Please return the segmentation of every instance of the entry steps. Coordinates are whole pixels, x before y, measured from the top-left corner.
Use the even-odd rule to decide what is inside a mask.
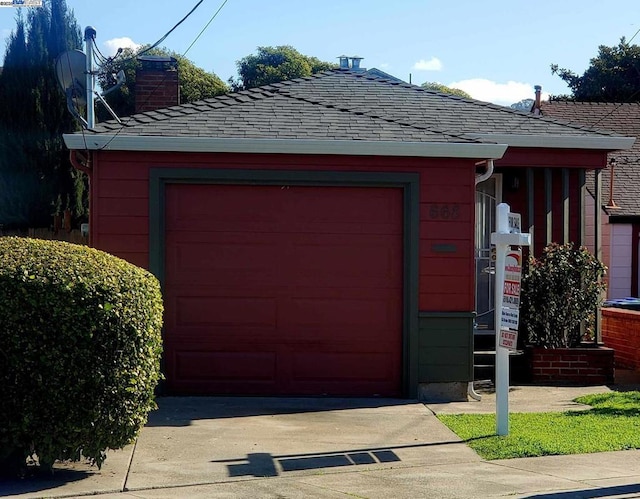
[[[474,380],[488,380],[495,381],[495,367],[496,357],[495,334],[474,334],[474,354],[473,358],[474,376]],[[510,351],[510,363],[514,363],[512,358],[523,355],[524,352],[520,350]]]

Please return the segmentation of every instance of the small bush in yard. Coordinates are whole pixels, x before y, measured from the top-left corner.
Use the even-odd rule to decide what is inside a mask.
[[[36,456],[42,468],[49,469],[55,460],[78,460],[83,456],[99,466],[104,462],[106,450],[120,448],[132,442],[146,421],[148,412],[155,408],[154,390],[160,378],[162,300],[158,280],[146,271],[99,250],[61,242],[0,236],[0,472],[17,467],[21,471],[30,457]]]
[[[603,280],[606,273],[606,267],[584,247],[575,248],[571,243],[562,245],[553,243],[544,248],[541,258],[530,258],[522,279],[520,319],[522,326],[526,332],[529,342],[533,345],[545,348],[573,348],[580,345],[582,338],[581,324],[587,331],[592,330],[597,309],[602,303],[606,286]]]

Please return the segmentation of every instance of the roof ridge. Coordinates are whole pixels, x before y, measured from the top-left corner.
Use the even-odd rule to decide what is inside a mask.
[[[452,100],[462,101],[476,106],[488,108],[501,112],[518,115],[531,120],[541,120],[569,127],[576,130],[589,131],[608,136],[614,136],[614,133],[608,133],[604,130],[585,126],[577,126],[571,123],[561,122],[563,121],[540,115],[535,115],[528,112],[511,108],[506,106],[502,106],[472,98],[471,99],[441,92],[416,85],[405,83],[404,85],[400,85],[417,91],[429,93],[443,97]],[[518,127],[522,127],[523,124]]]
[[[435,95],[456,101],[462,101],[480,107],[489,108],[501,112],[513,115],[517,115],[530,120],[540,120],[568,127],[576,130],[589,131],[607,136],[615,136],[616,134],[593,128],[584,126],[578,126],[555,119],[533,114],[503,106],[475,99],[470,99],[425,88],[404,82],[394,82],[368,74],[363,71],[337,70],[330,70],[311,76],[332,76],[346,74],[352,75],[356,77],[378,82],[385,85],[404,88],[416,91]],[[464,139],[466,137],[462,134],[453,134],[432,128],[416,126],[412,124],[404,123],[399,120],[380,118],[390,123],[403,124],[419,129],[431,131],[437,133],[445,134],[451,137]],[[313,104],[326,105],[321,102],[314,102],[310,100],[305,100]],[[524,123],[518,126],[520,127],[524,126]],[[301,101],[306,99],[299,98]],[[368,113],[367,116],[373,116]]]
[[[385,122],[408,127],[418,130],[422,130],[444,135],[467,142],[483,143],[485,142],[475,139],[471,139],[463,135],[444,131],[423,125],[405,122],[402,120],[387,118],[371,113],[367,112],[363,110],[329,104],[318,100],[295,96],[289,94],[278,92],[278,95],[298,101],[321,106],[327,109],[335,109],[342,112],[347,112],[351,114],[367,116],[367,117]],[[376,80],[389,83],[395,86],[402,86],[404,83],[398,83],[374,76],[370,75],[362,75],[368,79]],[[323,73],[331,73],[324,76],[329,76],[337,72],[342,73],[346,73],[349,71],[341,70],[331,70]],[[363,73],[350,71],[348,72],[359,76]]]
[[[123,126],[130,126],[128,122],[134,119],[137,121],[137,116],[145,116],[156,121],[161,121],[168,118],[175,117],[168,115],[167,111],[179,112],[186,109],[196,109],[201,106],[206,105],[212,110],[217,108],[211,105],[217,103],[227,106],[247,103],[241,97],[248,97],[255,101],[273,97],[280,92],[276,90],[282,86],[289,85],[321,76],[332,73],[337,70],[326,70],[307,77],[302,77],[278,82],[233,92],[233,91],[188,103],[132,114]],[[100,125],[109,123],[117,120],[111,120],[100,123]],[[162,117],[154,116],[153,113],[162,115]],[[236,102],[227,102],[231,99]],[[186,111],[182,114],[188,114]]]
[[[335,109],[341,112],[368,117],[380,123],[389,123],[409,129],[437,134],[451,141],[495,143],[489,135],[493,129],[490,124],[486,136],[479,132],[487,128],[486,121],[476,120],[466,126],[458,126],[449,119],[441,119],[444,108],[444,118],[449,118],[459,112],[488,117],[500,123],[504,132],[515,135],[522,129],[521,134],[537,134],[549,129],[560,128],[555,133],[568,135],[584,132],[596,134],[602,137],[618,136],[619,134],[579,124],[567,123],[555,118],[537,115],[474,99],[470,99],[423,88],[400,80],[395,81],[362,71],[334,69],[316,73],[312,75],[221,95],[193,102],[132,115],[121,124],[114,121],[99,123],[98,130],[104,132],[140,126],[153,126],[157,123],[161,127],[172,119],[181,119],[197,113],[210,113],[236,106],[235,113],[251,112],[251,108],[276,97],[308,104],[323,109]],[[351,99],[351,92],[371,94],[370,104],[359,106],[358,101]],[[418,113],[395,111],[404,109],[405,102],[418,107]],[[491,116],[498,112],[504,116]],[[477,134],[484,138],[471,137]],[[325,88],[328,93],[319,90]]]
[[[619,134],[613,132],[605,129],[600,129],[588,126],[573,122],[569,122],[560,120],[554,117],[539,115],[535,118],[547,122],[557,124],[573,129],[578,130],[596,133],[605,136],[619,136]]]
[[[214,110],[221,107],[230,107],[239,104],[245,104],[252,101],[257,101],[275,97],[276,94],[265,91],[265,86],[242,90],[235,92],[229,92],[212,97],[186,103],[132,114],[122,119],[120,124],[116,119],[100,122],[98,126],[117,124],[123,128],[133,126],[137,123],[142,123],[145,118],[158,122],[177,117],[176,112],[182,115],[192,114],[192,110],[199,111],[206,111],[201,107],[207,107],[207,110]]]
[[[390,82],[381,78],[378,78],[374,75],[367,75],[366,73],[354,72],[350,72],[356,76],[378,81],[382,83],[398,86],[419,92],[429,93],[435,95],[451,100],[465,102],[477,106],[491,109],[509,114],[522,116],[527,119],[541,120],[571,128],[576,130],[589,131],[603,135],[610,136],[617,135],[613,133],[608,133],[604,130],[583,126],[576,126],[576,125],[540,115],[534,115],[525,111],[518,110],[484,101],[471,98],[471,99],[424,88],[420,86],[404,82]],[[525,126],[523,122],[519,127]]]
[[[612,102],[590,101],[562,100],[549,100],[542,102],[542,105],[548,104],[551,105],[565,104],[570,105],[608,105],[606,106],[615,105],[621,106],[624,105],[631,105],[640,106],[640,102]]]

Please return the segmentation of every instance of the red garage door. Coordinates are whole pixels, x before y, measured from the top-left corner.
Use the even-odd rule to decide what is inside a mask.
[[[402,190],[394,188],[168,184],[165,193],[166,260],[165,265],[165,351],[167,386],[172,393],[217,394],[396,396],[401,394],[402,352]]]

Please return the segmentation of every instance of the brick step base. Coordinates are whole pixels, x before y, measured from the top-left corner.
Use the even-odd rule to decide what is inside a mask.
[[[614,382],[614,351],[610,348],[599,346],[586,346],[582,348],[568,348],[548,349],[533,347],[527,348],[525,352],[528,360],[532,382],[565,382],[588,385],[610,384]]]

